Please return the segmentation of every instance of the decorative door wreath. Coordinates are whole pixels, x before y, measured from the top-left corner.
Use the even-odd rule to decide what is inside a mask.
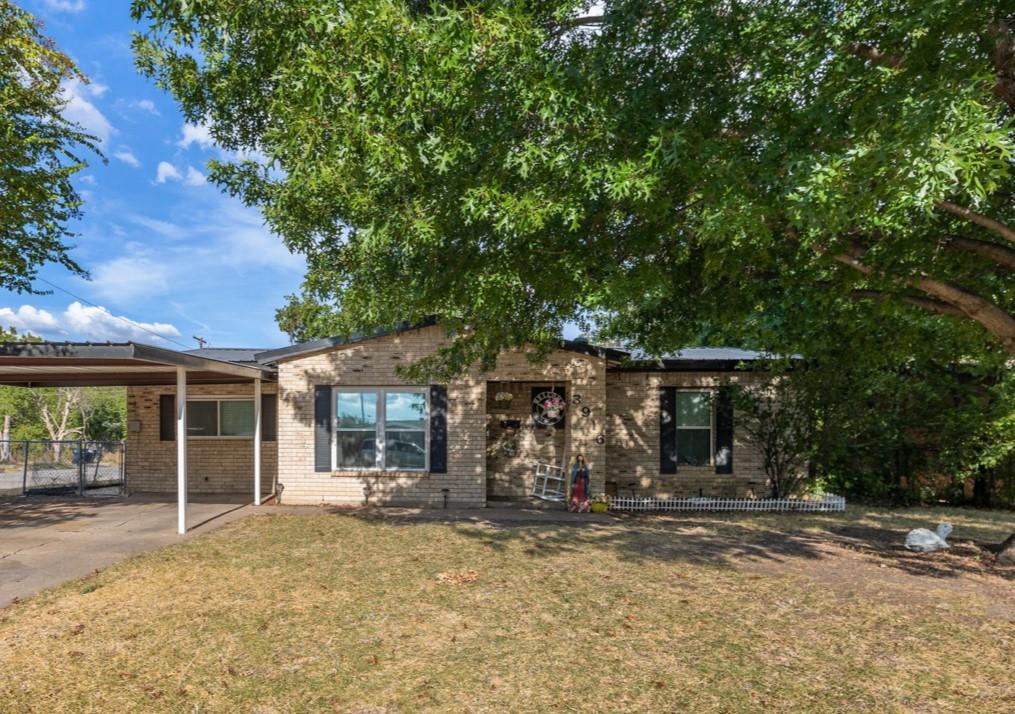
[[[533,406],[532,411],[533,421],[540,426],[555,426],[563,419],[566,408],[566,402],[562,395],[554,391],[541,391],[534,395],[532,402]]]

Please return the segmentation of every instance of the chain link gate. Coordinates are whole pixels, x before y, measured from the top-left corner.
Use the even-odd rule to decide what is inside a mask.
[[[52,440],[0,441],[0,493],[34,495],[116,496],[126,494],[125,463],[125,443],[120,441]]]

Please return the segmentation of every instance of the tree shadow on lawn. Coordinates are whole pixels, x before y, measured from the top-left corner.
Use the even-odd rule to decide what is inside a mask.
[[[901,570],[912,575],[939,578],[952,578],[967,575],[985,575],[1015,582],[1015,568],[996,565],[995,555],[983,547],[985,542],[964,538],[949,538],[950,549],[929,553],[920,553],[907,550],[903,544],[907,531],[881,528],[863,525],[845,524],[828,528],[828,542],[836,546],[876,558],[882,564]]]
[[[798,521],[784,515],[777,520],[704,514],[670,515],[630,515],[603,517],[594,521],[569,518],[551,518],[538,523],[507,512],[463,518],[432,511],[401,513],[377,509],[361,509],[347,514],[368,521],[407,527],[424,523],[444,523],[460,534],[494,550],[506,550],[509,544],[521,544],[523,553],[531,557],[548,557],[564,553],[576,553],[593,547],[612,549],[624,560],[678,562],[735,569],[748,564],[804,561],[828,569],[841,569],[848,556],[842,550],[858,553],[881,565],[915,576],[944,579],[962,578],[973,575],[998,577],[1008,581],[1015,580],[1015,568],[994,566],[993,556],[970,539],[951,539],[952,549],[933,553],[912,553],[902,546],[908,528],[860,524],[834,516],[805,516]]]

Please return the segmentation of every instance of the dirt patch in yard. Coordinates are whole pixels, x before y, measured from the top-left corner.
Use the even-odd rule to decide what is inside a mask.
[[[1010,613],[1012,580],[989,569],[977,573],[958,546],[943,557],[961,559],[951,567],[921,572],[891,546],[912,520],[933,524],[938,514],[885,514],[855,510],[839,517],[539,517],[537,522],[491,511],[456,516],[368,511],[334,516],[314,509],[295,514],[265,507],[265,514],[127,561],[0,611],[0,712],[431,711],[435,712],[658,711],[765,712],[1012,711],[1015,699],[1008,663],[1015,641]],[[1002,518],[955,513],[956,537],[996,542],[1011,523]],[[855,526],[887,532],[883,538],[869,538]]]
[[[863,529],[864,533],[796,533],[786,537],[806,541],[808,550],[821,555],[819,565],[810,560],[790,557],[779,560],[748,560],[738,566],[747,571],[773,575],[790,574],[813,580],[840,597],[875,597],[881,599],[894,599],[914,607],[931,606],[946,612],[951,608],[948,598],[973,598],[983,603],[982,616],[1015,622],[1015,568],[993,565],[993,557],[973,541],[953,541],[951,550],[932,553],[912,553],[893,540],[887,540],[884,533]]]
[[[932,605],[946,611],[952,607],[947,598],[970,598],[983,604],[982,615],[1015,622],[1015,567],[996,564],[994,555],[982,546],[986,543],[996,543],[1015,530],[1015,513],[964,509],[911,509],[883,512],[852,507],[842,517],[793,515],[751,517],[667,516],[662,521],[673,525],[678,540],[661,547],[686,549],[685,556],[719,560],[744,571],[776,575],[794,575],[812,580],[840,597],[864,596],[891,599],[917,606]],[[950,549],[929,553],[913,553],[904,547],[906,533],[914,527],[933,527],[937,522],[956,521],[956,530],[949,539]]]

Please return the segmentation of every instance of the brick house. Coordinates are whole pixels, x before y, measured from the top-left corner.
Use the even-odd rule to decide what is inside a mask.
[[[431,353],[450,338],[439,325],[427,325],[350,339],[325,339],[273,350],[208,349],[179,352],[135,344],[101,345],[54,343],[3,346],[0,350],[0,383],[45,386],[65,384],[127,384],[126,474],[131,491],[174,492],[185,483],[184,494],[249,493],[253,473],[261,496],[277,491],[283,504],[393,504],[477,506],[529,497],[536,462],[563,465],[576,453],[584,454],[591,468],[591,491],[628,495],[767,495],[759,454],[741,436],[725,385],[754,378],[744,366],[762,355],[741,350],[700,348],[653,360],[580,341],[565,341],[542,362],[532,362],[524,349],[504,353],[488,374],[475,369],[446,384],[406,384],[396,369]],[[181,445],[175,435],[181,423],[190,437]]]

